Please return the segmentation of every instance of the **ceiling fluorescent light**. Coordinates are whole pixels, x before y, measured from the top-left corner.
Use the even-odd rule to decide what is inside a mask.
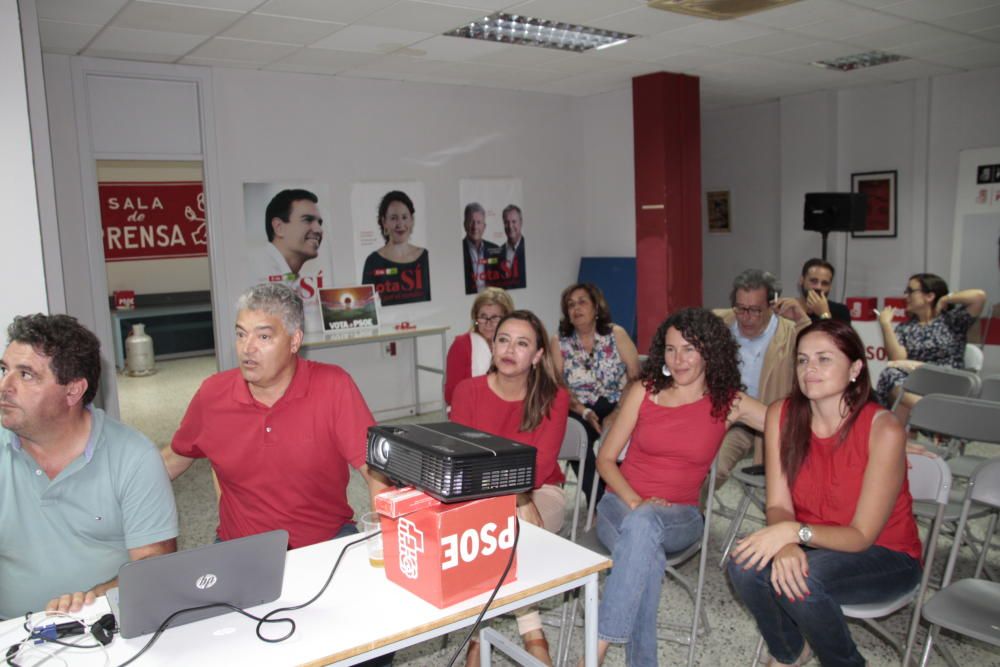
[[[700,17],[705,19],[724,20],[740,17],[790,4],[800,0],[648,0],[647,6],[656,9]]]
[[[593,49],[602,49],[621,44],[636,35],[619,32],[499,12],[445,33],[443,35],[488,41],[495,43],[525,45],[568,51],[581,52]]]
[[[864,53],[841,57],[835,59],[813,62],[812,65],[824,68],[847,72],[859,69],[867,68],[900,61],[908,59],[907,57],[879,51],[872,51]]]

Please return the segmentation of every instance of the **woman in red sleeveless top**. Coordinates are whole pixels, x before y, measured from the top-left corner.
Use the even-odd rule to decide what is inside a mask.
[[[706,309],[690,308],[673,313],[655,332],[639,381],[629,386],[622,399],[620,414],[604,439],[596,465],[609,490],[598,503],[597,536],[611,550],[614,565],[604,587],[598,615],[599,652],[602,661],[610,643],[625,644],[628,665],[650,667],[657,665],[656,622],[667,554],[682,551],[700,539],[705,522],[698,504],[700,491],[728,427],[739,420],[756,429],[763,429],[764,406],[741,391],[737,343],[723,321]],[[617,459],[627,443],[629,449],[619,469]]]
[[[871,385],[862,342],[851,326],[832,320],[822,320],[804,329],[797,338],[796,383],[788,399],[776,402],[768,408],[765,433],[768,526],[739,541],[728,569],[734,588],[754,616],[771,653],[770,665],[801,665],[815,652],[823,666],[866,664],[848,630],[839,605],[883,602],[917,586],[921,575],[921,545],[912,513],[912,501],[906,481],[905,431],[896,418],[871,401]]]

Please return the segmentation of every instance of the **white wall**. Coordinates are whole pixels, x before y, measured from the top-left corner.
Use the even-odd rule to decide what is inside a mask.
[[[0,282],[3,286],[3,297],[0,301],[0,327],[5,328],[15,315],[48,311],[40,226],[28,110],[28,94],[25,78],[25,63],[21,37],[17,0],[1,0],[0,5],[0,89],[4,102],[0,107],[0,176],[0,195],[6,203],[5,223],[0,226],[0,246],[3,250],[3,259],[0,263]]]
[[[523,180],[528,289],[511,292],[517,306],[535,310],[551,329],[558,322],[558,293],[574,279],[583,250],[583,184],[578,166],[583,160],[579,123],[572,112],[576,99],[543,94],[229,69],[213,69],[211,89],[218,177],[214,180],[219,205],[213,210],[213,286],[218,304],[232,304],[243,287],[244,240],[243,183],[277,181],[327,182],[332,199],[324,207],[326,238],[333,250],[335,284],[354,284],[360,268],[354,266],[351,238],[350,184],[361,181],[418,180],[426,184],[426,210],[416,212],[427,231],[433,302],[383,309],[384,320],[450,325],[449,339],[469,327],[468,310],[474,297],[464,295],[460,242],[463,235],[458,180],[469,177],[518,177]],[[384,415],[411,401],[412,359],[410,349],[401,349],[397,358],[382,358],[377,346],[310,352],[310,356],[340,363],[354,375],[374,410]],[[45,59],[51,98],[68,96],[69,58],[54,56]],[[82,206],[76,186],[70,182],[61,200],[60,220],[68,227]],[[421,400],[429,407],[441,399],[435,376],[422,375]],[[75,161],[75,136],[53,136],[54,150],[69,162]],[[421,342],[421,363],[436,365],[442,361],[439,347],[429,338]],[[219,305],[216,316],[224,333],[233,330],[233,309]],[[219,340],[223,368],[234,364],[231,340]],[[78,262],[72,267],[67,261],[67,280],[86,279]],[[80,179],[78,171],[58,173],[57,179]],[[142,66],[155,76],[160,65]]]
[[[732,232],[728,234],[703,234],[703,302],[706,307],[721,307],[728,304],[732,278],[744,268],[758,268],[779,272],[780,156],[776,149],[779,139],[779,117],[777,102],[741,108],[740,113],[728,111],[702,113],[702,191],[729,190]],[[707,228],[704,194],[701,202],[703,230]]]
[[[583,161],[580,166],[584,191],[584,207],[581,218],[584,240],[583,256],[634,257],[636,246],[635,210],[634,148],[631,86],[622,89],[578,100],[574,106],[580,126]]]

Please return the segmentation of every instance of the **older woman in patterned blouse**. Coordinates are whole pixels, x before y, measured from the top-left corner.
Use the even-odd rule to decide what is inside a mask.
[[[552,350],[559,350],[554,359],[556,370],[563,378],[570,392],[570,417],[582,422],[587,429],[590,446],[588,450],[585,474],[581,482],[589,500],[596,460],[592,446],[607,425],[603,421],[616,409],[626,383],[639,375],[639,361],[636,347],[625,330],[611,321],[611,313],[600,289],[595,284],[579,283],[570,286],[563,291],[561,298],[562,317],[559,326],[559,335],[553,339]],[[603,494],[603,483],[598,493]]]
[[[967,331],[982,312],[986,299],[985,291],[978,289],[969,289],[950,294],[946,281],[934,274],[920,273],[910,277],[905,291],[909,320],[892,328],[893,308],[887,307],[881,311],[879,319],[889,359],[888,367],[879,375],[876,391],[877,401],[887,407],[892,407],[908,374],[924,362],[963,369]],[[919,398],[907,393],[896,408],[897,417],[905,424],[912,406]]]

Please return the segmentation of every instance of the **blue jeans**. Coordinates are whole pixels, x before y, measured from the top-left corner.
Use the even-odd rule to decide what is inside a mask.
[[[803,642],[807,641],[823,666],[862,666],[866,663],[854,643],[840,608],[841,604],[875,603],[890,600],[915,587],[920,581],[922,569],[919,561],[906,554],[878,546],[873,546],[861,553],[849,553],[820,549],[806,549],[809,576],[805,580],[810,593],[803,601],[791,601],[772,590],[770,563],[760,571],[745,570],[732,559],[728,564],[729,576],[736,592],[754,617],[774,659],[783,663],[793,663],[803,651]]]
[[[599,638],[610,642],[626,644],[626,664],[641,667],[655,666],[657,662],[657,646],[656,625],[663,577],[668,553],[680,552],[701,538],[705,522],[698,508],[690,505],[663,506],[644,504],[632,510],[616,495],[609,490],[598,504],[597,534],[602,543],[612,550],[613,567],[606,581],[599,609]]]

